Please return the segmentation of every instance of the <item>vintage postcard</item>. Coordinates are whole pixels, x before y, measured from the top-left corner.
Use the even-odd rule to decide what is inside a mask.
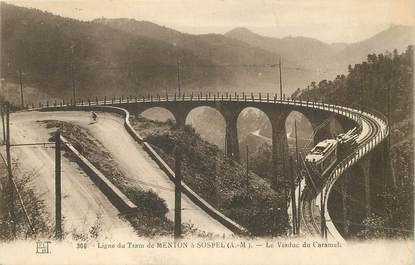
[[[78,0],[7,0],[0,2],[0,60],[0,264],[404,264],[414,264],[414,169],[413,100],[415,4],[412,0],[260,0]]]

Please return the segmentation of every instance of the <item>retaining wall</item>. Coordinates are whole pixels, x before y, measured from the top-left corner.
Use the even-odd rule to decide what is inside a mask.
[[[137,209],[137,206],[132,202],[114,185],[110,182],[108,178],[104,175],[91,163],[74,147],[63,137],[61,135],[61,140],[63,144],[75,157],[77,161],[85,172],[93,181],[97,186],[107,197],[113,204],[117,208],[123,213],[132,212]]]

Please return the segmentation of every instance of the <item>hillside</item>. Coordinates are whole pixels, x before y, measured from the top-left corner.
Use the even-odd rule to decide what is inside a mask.
[[[318,80],[331,77],[337,73],[337,69],[333,69],[333,65],[329,59],[339,50],[338,46],[333,46],[312,38],[298,37],[294,37],[276,38],[263,36],[255,33],[245,28],[235,28],[224,35],[242,41],[253,46],[262,48],[276,54],[282,55],[284,68],[290,67],[284,59],[284,57],[289,57],[296,64],[300,66],[296,71],[298,75],[307,75],[310,81],[314,80]],[[294,92],[292,88],[290,92]]]
[[[333,62],[337,62],[337,66],[346,69],[346,66],[350,64],[353,65],[362,61],[365,60],[368,54],[374,54],[383,53],[387,51],[391,52],[395,49],[401,52],[405,50],[409,44],[413,46],[415,38],[414,32],[415,28],[410,26],[394,25],[372,37],[362,41],[350,44],[342,50],[330,58]]]
[[[369,228],[365,230],[358,223],[354,230],[357,235],[366,238],[374,234],[383,237],[413,237],[413,198],[414,169],[413,113],[413,46],[409,46],[402,54],[395,50],[391,53],[383,54],[371,54],[367,56],[367,61],[349,67],[348,75],[340,75],[334,80],[322,80],[318,84],[312,83],[309,88],[302,91],[298,97],[316,100],[359,108],[370,111],[374,110],[387,117],[390,109],[391,145],[391,159],[393,175],[396,180],[397,187],[388,186],[385,194],[378,192],[373,195],[377,202],[383,201],[384,212],[383,216],[373,216],[363,221],[362,223],[383,222],[384,226],[376,233]],[[362,221],[358,215],[354,223]],[[356,190],[359,183],[351,186]],[[388,103],[390,97],[390,108]]]
[[[0,6],[2,44],[1,49],[1,78],[12,87],[19,83],[19,70],[22,71],[23,86],[38,89],[39,94],[45,93],[53,97],[69,99],[72,94],[72,85],[76,87],[78,97],[83,97],[143,94],[147,92],[158,93],[175,92],[177,85],[177,58],[181,61],[181,79],[182,91],[198,90],[261,91],[275,91],[279,81],[277,67],[273,67],[281,56],[283,63],[283,82],[286,94],[293,92],[313,80],[327,79],[346,69],[346,65],[369,51],[375,51],[409,44],[409,28],[396,26],[364,42],[347,45],[341,43],[330,45],[314,39],[301,37],[290,37],[279,39],[264,37],[244,29],[238,28],[224,35],[214,34],[191,35],[149,22],[130,19],[99,19],[87,22],[62,17],[38,10],[14,6],[3,2]],[[31,99],[30,93],[26,99]]]
[[[280,236],[286,234],[288,227],[288,217],[285,205],[284,195],[273,190],[267,182],[253,172],[249,172],[248,178],[244,167],[238,163],[225,158],[224,153],[214,145],[202,140],[192,127],[187,126],[182,130],[178,129],[172,122],[157,122],[148,120],[138,116],[132,120],[133,127],[152,145],[172,169],[175,165],[174,154],[175,147],[180,148],[182,156],[182,171],[184,182],[204,199],[227,216],[249,230],[255,236]]]
[[[236,28],[224,34],[225,36],[242,41],[256,47],[264,49],[286,57],[290,57],[304,67],[311,64],[310,63],[318,61],[320,58],[329,56],[335,52],[335,49],[330,45],[315,39],[303,37],[295,37],[273,38],[259,35],[245,28]]]
[[[189,45],[178,45],[157,39],[154,35],[148,36],[133,34],[96,22],[84,22],[58,16],[38,10],[13,6],[2,2],[0,11],[2,44],[1,49],[1,78],[12,83],[18,83],[18,71],[22,69],[24,86],[40,88],[40,92],[67,99],[71,97],[72,81],[74,81],[78,97],[84,97],[97,95],[102,96],[137,94],[149,92],[156,93],[175,92],[177,84],[177,59],[180,58],[183,90],[210,90],[235,88],[248,90],[265,89],[276,83],[275,68],[224,67],[217,64],[270,64],[276,62],[277,56],[260,49],[250,47],[246,44],[215,35],[207,35],[199,38],[210,39],[214,44],[203,41],[196,43],[197,50],[189,49]],[[210,51],[218,56],[206,56]],[[187,42],[193,42],[192,36]]]
[[[396,49],[400,51],[404,50],[407,46],[414,43],[414,28],[409,26],[391,26],[391,27],[365,40],[351,44],[339,43],[328,44],[311,38],[299,37],[292,37],[278,38],[266,37],[255,33],[245,28],[237,28],[232,30],[225,34],[225,36],[239,40],[256,47],[264,49],[280,55],[290,54],[291,58],[294,62],[302,67],[304,72],[308,72],[311,77],[310,81],[316,81],[324,79],[331,79],[338,74],[346,73],[348,64],[355,64],[360,62],[366,58],[367,54],[375,53],[379,53]]]
[[[285,64],[291,68],[284,71],[284,83],[288,90],[301,86],[312,77],[309,72],[298,72],[295,68],[302,66],[295,61],[292,55],[291,51],[282,53],[275,53],[262,47],[220,34],[209,34],[193,35],[184,33],[146,21],[139,21],[132,19],[96,19],[94,22],[106,25],[118,30],[126,32],[134,35],[147,37],[159,40],[190,51],[198,57],[211,61],[217,65],[231,65],[225,69],[229,69],[237,75],[234,81],[236,89],[247,88],[254,91],[270,91],[274,90],[278,79],[276,69],[268,66],[278,62],[279,56],[281,56]],[[288,41],[286,46],[291,48],[292,44]],[[298,49],[303,47],[296,46],[291,49]],[[248,79],[249,85],[244,84]],[[258,65],[264,65],[263,67],[258,67]],[[199,67],[195,65],[192,67]]]
[[[176,62],[179,55],[184,63],[195,63],[211,65],[211,62],[198,58],[190,52],[156,40],[143,37],[137,37],[96,23],[84,22],[57,16],[34,9],[20,8],[1,2],[1,35],[2,41],[1,76],[16,82],[18,69],[22,69],[24,76],[24,83],[41,89],[46,93],[67,97],[71,95],[72,78],[71,65],[73,61],[73,75],[79,96],[98,95],[116,95],[132,93],[136,94],[159,88],[164,92],[167,88],[174,90],[176,86]],[[195,85],[211,85],[218,80],[225,80],[226,73],[213,68],[201,69],[189,69],[184,70],[187,74],[184,83]]]

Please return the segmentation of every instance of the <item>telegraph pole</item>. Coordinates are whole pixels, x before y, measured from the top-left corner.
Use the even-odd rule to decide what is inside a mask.
[[[225,144],[224,149],[224,157],[228,156],[227,155],[227,138],[225,133],[225,137],[224,144]]]
[[[347,198],[348,194],[348,177],[349,177],[348,173],[345,173],[341,182],[342,201],[342,205],[343,215],[342,214],[343,220],[343,231],[346,237],[349,235],[349,226],[347,218],[348,218]]]
[[[297,234],[297,221],[298,223],[297,216],[295,196],[295,192],[294,173],[293,162],[292,157],[290,157],[290,161],[291,177],[290,181],[291,187],[291,193],[290,191],[291,196],[292,220],[293,224],[292,225],[293,229],[293,233],[294,235]]]
[[[75,85],[74,68],[73,58],[74,52],[74,44],[72,44],[71,47],[71,71],[72,87],[73,101],[74,103],[72,104],[76,105],[76,90]]]
[[[175,152],[175,210],[174,231],[174,236],[176,239],[181,237],[181,176],[181,154],[179,149],[176,145]]]
[[[387,150],[387,159],[384,164],[384,175],[387,175],[386,174],[385,171],[389,173],[393,188],[396,188],[396,181],[393,169],[392,168],[390,157],[391,151],[391,131],[392,125],[391,123],[392,119],[391,114],[392,116],[391,109],[391,91],[390,84],[389,81],[387,86],[388,92],[388,96],[387,115],[389,130],[389,134],[388,134],[386,146]],[[387,188],[387,183],[386,176],[385,177],[384,183],[385,187],[385,192]]]
[[[246,190],[248,194],[249,184],[249,148],[247,144],[246,147]]]
[[[390,89],[390,85],[389,82],[387,87],[388,89],[388,103],[387,108],[388,118],[387,116],[389,128],[391,128],[391,98]],[[390,148],[390,137],[391,133],[389,133],[388,136],[388,149],[389,153],[391,151]]]
[[[8,103],[6,106],[6,152],[7,166],[9,181],[9,185],[10,199],[9,203],[10,209],[10,213],[12,221],[12,237],[16,239],[16,221],[14,207],[14,193],[12,169],[11,161],[10,146],[10,111]]]
[[[298,174],[299,183],[298,188],[298,203],[297,214],[298,212],[297,221],[297,227],[296,231],[298,235],[300,232],[300,222],[301,218],[300,214],[301,210],[301,179],[300,175],[302,174]],[[296,157],[296,161],[297,173],[299,172],[298,168],[300,164],[299,158],[298,147],[298,141],[297,130],[296,119],[294,125],[295,137],[295,141]]]
[[[62,226],[61,203],[61,147],[60,130],[57,130],[55,138],[55,193],[55,235],[57,240],[62,239]]]
[[[3,140],[4,145],[6,142],[6,130],[4,117],[5,111],[5,105],[3,102],[0,106],[0,112],[2,124]]]
[[[359,98],[360,110],[363,110],[363,97],[365,86],[364,87],[365,83],[365,73],[363,70],[363,75],[361,80],[361,84],[362,88],[359,94]]]
[[[301,210],[301,178],[299,179],[298,192],[298,199],[297,204],[298,202],[297,213],[297,221],[298,219],[297,226],[297,234],[300,234],[301,228]],[[297,168],[297,172],[299,172],[298,170]]]
[[[22,74],[21,68],[19,68],[19,76],[20,86],[21,102],[21,107],[24,108],[24,102],[23,89]]]
[[[282,85],[282,70],[281,57],[279,57],[279,82],[280,92],[280,96],[281,100],[283,98]]]
[[[181,63],[179,57],[177,57],[177,84],[178,94],[179,98],[181,94],[181,89],[180,84],[181,86],[180,82],[181,84],[180,75],[180,65]]]
[[[326,233],[325,218],[325,214],[323,192],[322,192],[320,196],[320,203],[321,211],[320,209],[321,217],[321,234],[323,239],[326,239]]]
[[[299,158],[298,147],[298,143],[297,130],[296,119],[294,124],[295,136],[295,142],[296,158],[296,162],[298,166],[299,163]]]

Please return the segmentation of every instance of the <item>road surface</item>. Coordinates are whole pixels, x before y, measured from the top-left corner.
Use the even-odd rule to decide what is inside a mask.
[[[105,113],[99,113],[98,123],[91,123],[90,112],[26,112],[16,113],[11,116],[12,141],[21,143],[28,142],[47,142],[49,130],[45,128],[43,124],[35,121],[48,120],[59,120],[73,123],[87,129],[93,137],[99,141],[107,150],[118,165],[120,170],[127,178],[129,185],[136,186],[146,189],[151,189],[166,201],[169,211],[167,216],[170,220],[174,220],[174,185],[167,176],[157,165],[144,150],[141,145],[137,144],[127,132],[124,127],[122,118],[113,114]],[[66,217],[65,224],[76,228],[86,218],[90,223],[95,217],[96,213],[101,213],[108,229],[125,229],[130,228],[117,215],[117,210],[96,187],[89,178],[82,173],[76,164],[63,158],[62,171],[63,213]],[[45,195],[48,202],[54,202],[54,184],[53,180],[54,168],[54,150],[41,147],[16,147],[13,151],[13,156],[18,157],[21,163],[25,168],[34,169],[39,172],[38,186]],[[201,230],[220,235],[232,235],[231,231],[218,222],[193,203],[187,196],[182,194],[182,222],[190,223]]]
[[[101,222],[102,231],[100,236],[110,238],[112,234],[122,235],[128,238],[134,238],[135,234],[132,228],[128,222],[123,220],[118,216],[119,212],[98,189],[88,176],[84,174],[77,164],[62,156],[62,213],[64,218],[63,227],[64,231],[70,233],[75,231],[78,233],[88,233],[88,229],[97,222]],[[53,146],[28,146],[12,147],[11,153],[13,161],[18,163],[20,167],[19,171],[15,175],[16,179],[24,174],[29,174],[33,175],[32,180],[33,187],[36,192],[44,201],[51,220],[55,219],[55,210],[54,206],[55,198],[55,184],[54,180],[55,168],[55,151]],[[37,122],[37,120],[48,119],[48,116],[43,114],[38,116],[34,113],[20,113],[11,115],[11,144],[34,143],[39,143],[48,142],[50,129],[46,129],[45,124]],[[1,149],[3,156],[5,153],[4,146]]]

